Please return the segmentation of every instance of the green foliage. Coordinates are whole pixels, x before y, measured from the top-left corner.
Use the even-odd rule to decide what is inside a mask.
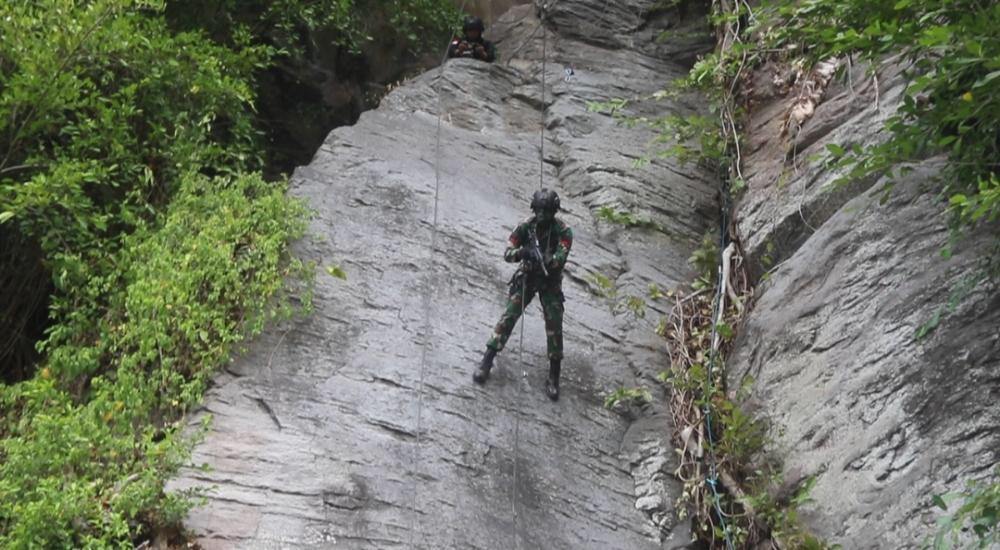
[[[701,57],[693,66],[686,77],[677,84],[679,88],[699,90],[709,98],[710,112],[716,112],[732,101],[737,90],[736,83],[743,70],[756,64],[763,57],[753,45],[737,40],[729,44],[728,49],[714,52]],[[717,12],[712,18],[716,25],[733,24],[736,20],[749,16],[747,4],[738,4],[731,12]]]
[[[648,389],[644,387],[635,387],[631,388],[621,387],[616,389],[607,395],[604,402],[605,408],[609,410],[619,410],[641,405],[652,401],[652,396]]]
[[[614,280],[599,272],[594,272],[587,280],[595,287],[595,291],[598,296],[614,301],[617,297],[617,286]]]
[[[671,386],[675,391],[695,396],[692,402],[700,409],[711,404],[714,447],[704,449],[705,453],[713,452],[719,468],[732,473],[732,477],[745,482],[748,488],[747,494],[743,496],[724,492],[720,505],[731,516],[727,527],[730,536],[742,547],[751,546],[758,530],[757,523],[763,524],[766,532],[784,548],[833,549],[839,546],[828,544],[811,535],[803,526],[798,514],[800,507],[809,501],[809,494],[816,482],[816,477],[809,478],[790,498],[782,500],[774,497],[775,487],[781,484],[782,476],[780,466],[761,459],[770,440],[767,422],[746,412],[721,389],[721,370],[717,366],[712,373],[703,364],[695,363],[684,369],[673,368],[658,375],[660,381]],[[720,526],[701,520],[696,527],[703,532],[710,532],[708,539],[722,540],[725,535]],[[754,379],[746,377],[736,392],[736,400],[746,399]]]
[[[967,224],[972,225],[984,219],[993,222],[1000,218],[1000,178],[994,173],[985,177],[980,176],[977,187],[976,192],[970,196],[962,193],[956,193],[950,197],[949,203],[953,212],[958,219]]]
[[[757,514],[758,518],[766,523],[773,539],[779,541],[782,548],[793,548],[805,550],[830,550],[839,549],[840,545],[832,545],[820,540],[806,531],[799,516],[799,511],[802,506],[812,501],[810,494],[817,480],[816,476],[807,477],[786,501],[776,499],[769,488],[781,482],[780,476],[759,476],[754,480],[756,492],[747,497],[747,503]]]
[[[164,17],[171,29],[197,33],[220,45],[233,49],[249,47],[263,48],[272,53],[273,62],[258,74],[254,88],[260,110],[256,119],[266,144],[266,174],[289,173],[294,167],[308,162],[311,154],[302,148],[318,147],[326,133],[335,125],[353,124],[357,108],[367,109],[376,106],[391,88],[390,81],[406,78],[409,72],[438,58],[461,18],[455,4],[448,0],[168,0]],[[351,97],[330,96],[330,85]],[[358,101],[348,108],[345,102],[352,98]]]
[[[361,12],[365,11],[365,5],[382,6],[388,13],[392,29],[414,48],[419,50],[430,49],[437,51],[441,46],[438,39],[427,41],[427,37],[439,37],[459,27],[463,14],[459,13],[452,2],[444,0],[393,0],[389,2],[368,0],[359,7]]]
[[[629,294],[625,295],[620,295],[615,281],[600,273],[594,273],[588,279],[590,283],[595,289],[595,293],[606,300],[610,311],[614,315],[618,315],[624,313],[636,320],[643,319],[646,313],[647,303],[643,297]]]
[[[736,2],[729,11],[719,10],[720,4],[714,4],[716,11],[710,16],[714,25],[728,28],[723,32],[732,38],[725,49],[702,56],[693,66],[686,77],[673,82],[668,88],[654,94],[654,99],[676,98],[689,91],[696,90],[701,98],[708,98],[707,111],[710,116],[699,114],[681,116],[669,114],[651,123],[658,133],[656,143],[670,145],[659,152],[659,157],[672,157],[684,162],[696,161],[721,173],[728,173],[728,188],[734,195],[746,189],[746,183],[739,175],[739,148],[738,121],[742,112],[735,99],[742,72],[759,61],[762,57],[754,48],[742,42],[742,36],[733,29],[739,27],[739,20],[750,17],[750,5],[744,2]]]
[[[951,289],[948,302],[944,305],[938,308],[928,320],[916,329],[914,340],[922,340],[937,328],[943,318],[953,313],[961,302],[970,295],[977,286],[988,278],[988,271],[984,271],[968,276],[961,280],[956,282]]]
[[[630,102],[628,99],[620,98],[614,98],[605,102],[593,101],[588,101],[586,105],[588,112],[594,112],[608,115],[618,119],[624,119],[624,111]]]
[[[716,445],[717,452],[728,461],[738,464],[748,464],[763,450],[767,440],[767,427],[764,422],[746,413],[732,401],[717,394],[713,400],[713,406],[714,422],[721,426],[719,436]]]
[[[190,33],[172,34],[159,18],[147,16],[141,8],[148,3],[129,0],[106,0],[60,8],[65,3],[52,0],[43,3],[5,2],[0,9],[4,28],[0,36],[0,144],[0,204],[24,234],[37,240],[46,254],[60,290],[71,296],[81,291],[89,275],[113,267],[107,264],[119,242],[113,236],[131,230],[171,196],[181,173],[205,169],[219,174],[260,166],[253,123],[251,73],[269,60],[269,51],[257,47],[234,50],[217,47]]]
[[[458,23],[460,15],[452,3],[441,0],[322,0],[314,1],[292,0],[168,0],[167,16],[175,27],[191,30],[205,30],[213,40],[228,44],[266,44],[294,57],[302,56],[306,51],[332,46],[343,48],[352,53],[359,53],[366,44],[377,42],[388,45],[405,47],[417,52],[442,48],[442,42]],[[316,43],[320,36],[326,43]]]
[[[629,228],[640,228],[649,229],[666,233],[666,229],[660,224],[647,218],[640,217],[633,213],[626,210],[619,210],[611,206],[603,206],[598,208],[596,215],[598,219],[603,220],[616,225],[620,225]]]
[[[720,323],[714,316],[713,297],[707,292],[698,292],[677,302],[659,332],[669,343],[671,366],[656,377],[670,387],[680,464],[678,475],[685,485],[677,506],[682,520],[691,511],[695,535],[710,547],[721,547],[724,539],[731,539],[737,548],[753,548],[769,538],[782,548],[836,549],[810,535],[799,518],[798,509],[806,502],[815,480],[808,480],[790,497],[775,497],[783,477],[780,462],[768,456],[767,449],[771,445],[769,425],[763,419],[755,417],[739,405],[750,397],[753,377],[743,377],[736,388],[728,387],[721,352],[712,348],[713,331],[727,341],[735,336],[732,327],[739,318],[739,308],[730,303]],[[718,474],[719,497],[706,481],[705,462],[710,455]],[[717,505],[726,517],[724,527],[716,510]],[[706,261],[713,269],[715,263]]]
[[[660,150],[656,155],[662,158],[670,157],[677,159],[682,163],[700,162],[710,167],[719,167],[726,159],[726,144],[715,119],[700,115],[668,115],[651,121],[650,125],[657,133],[654,143],[667,148]]]
[[[175,31],[163,20],[164,1],[98,0],[87,2],[45,1],[0,3],[0,220],[4,231],[15,231],[39,244],[55,288],[50,300],[48,331],[37,347],[45,356],[34,379],[0,389],[0,548],[85,548],[128,547],[147,535],[150,526],[177,520],[191,504],[183,495],[164,495],[162,482],[186,459],[191,441],[181,436],[180,416],[200,400],[212,371],[227,361],[239,343],[260,332],[268,319],[291,313],[291,292],[302,293],[284,281],[307,281],[311,270],[288,256],[287,243],[303,234],[305,207],[285,196],[286,185],[266,182],[253,171],[262,168],[262,151],[254,106],[254,75],[273,61],[278,49],[246,40],[223,47],[197,31]],[[295,300],[309,308],[307,292]]]
[[[888,55],[899,55],[907,67],[905,75],[908,83],[899,111],[885,123],[890,138],[884,143],[863,147],[839,148],[840,164],[851,167],[847,179],[886,174],[902,181],[900,166],[939,152],[947,155],[951,162],[940,186],[959,222],[971,227],[981,220],[996,220],[1000,215],[1000,194],[997,177],[1000,140],[995,129],[1000,125],[1000,42],[994,37],[1000,21],[1000,4],[975,0],[886,0],[866,1],[810,0],[805,2],[778,0],[768,3],[761,12],[769,47],[795,49],[813,61],[836,56],[856,56],[878,67]]]
[[[932,500],[934,505],[945,511],[954,503],[961,500],[961,505],[950,514],[939,519],[937,532],[932,543],[924,545],[939,550],[951,549],[959,545],[964,548],[992,548],[1000,544],[1000,480],[991,483],[970,481],[963,492],[944,495],[935,495]],[[962,544],[963,540],[967,542],[971,535],[975,540],[974,545]],[[1000,468],[996,469],[995,475],[1000,479]]]
[[[717,332],[721,339],[727,341],[732,339],[735,335],[735,331],[731,326],[726,323],[718,323],[715,328]]]
[[[646,301],[642,297],[633,295],[628,295],[624,297],[623,305],[626,312],[636,319],[640,319],[644,318],[647,305]]]
[[[162,493],[162,481],[185,460],[189,443],[180,436],[179,415],[198,402],[214,369],[227,361],[236,344],[260,332],[268,319],[288,311],[288,300],[261,302],[261,297],[278,295],[289,272],[305,270],[298,262],[288,261],[286,242],[303,234],[304,208],[284,197],[284,186],[265,183],[257,175],[217,179],[191,173],[181,178],[176,196],[161,218],[141,225],[123,240],[121,250],[111,259],[119,269],[102,277],[91,275],[77,300],[88,307],[79,321],[56,324],[44,344],[49,356],[46,365],[33,380],[3,389],[0,399],[4,411],[20,413],[4,426],[0,453],[6,458],[0,467],[0,547],[75,547],[125,543],[141,535],[144,522],[166,522],[176,518],[187,504]],[[79,380],[89,380],[89,387],[81,391]]]
[[[628,99],[616,98],[605,102],[587,101],[587,111],[609,115],[627,127],[642,125],[653,130],[656,136],[650,146],[655,149],[651,156],[658,158],[675,158],[682,163],[699,162],[711,167],[717,167],[726,160],[726,143],[715,119],[701,115],[667,115],[655,118],[629,116],[624,113],[630,103]],[[651,97],[656,100],[674,99],[691,84],[688,80],[678,81],[674,87],[655,92]],[[636,160],[634,164],[637,168],[648,164],[652,158],[648,156]],[[628,224],[626,219],[616,223]],[[613,210],[609,215],[614,216]]]
[[[649,283],[647,287],[648,296],[650,300],[657,300],[662,298],[673,294],[669,292],[665,294],[656,283]]]
[[[326,269],[327,273],[332,276],[342,280],[347,280],[347,275],[345,271],[342,267],[338,266],[327,266]]]
[[[720,255],[718,241],[713,233],[709,233],[704,236],[700,245],[692,254],[688,260],[697,273],[697,277],[692,285],[695,290],[702,290],[714,287]]]

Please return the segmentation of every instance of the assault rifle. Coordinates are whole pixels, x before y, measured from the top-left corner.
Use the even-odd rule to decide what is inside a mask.
[[[529,240],[525,252],[528,259],[536,263],[540,266],[545,277],[550,276],[545,265],[544,255],[541,251],[534,224],[529,226],[528,231]]]
[[[531,264],[537,264],[541,269],[543,274],[547,278],[549,273],[545,265],[544,256],[541,250],[534,225],[530,225],[528,229],[528,241],[523,245],[521,254],[522,264],[514,273],[508,283],[512,290],[526,283],[529,274],[533,269]]]

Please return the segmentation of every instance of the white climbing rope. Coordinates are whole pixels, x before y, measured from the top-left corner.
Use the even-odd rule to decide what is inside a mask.
[[[518,401],[514,409],[515,423],[513,463],[513,482],[511,502],[514,537],[514,549],[520,549],[520,539],[518,529],[518,506],[519,470],[518,466],[519,452],[519,443],[520,407],[524,390],[523,381],[527,373],[527,366],[524,360],[523,347],[524,336],[525,316],[527,308],[526,299],[528,282],[526,276],[522,279],[521,300],[520,304],[521,310],[519,345],[519,360],[522,370],[522,374],[518,382]],[[539,191],[544,187],[544,154],[545,130],[547,115],[547,106],[545,101],[547,60],[547,30],[545,26],[545,19],[547,6],[543,5],[541,9],[538,28],[542,29],[542,56],[541,79],[541,118],[539,130]],[[551,228],[546,245],[547,250],[551,243]],[[529,38],[534,36],[534,31]]]
[[[440,189],[441,133],[443,113],[443,101],[440,84],[447,58],[447,48],[443,56],[437,82],[438,109],[436,125],[435,152],[434,168],[435,172],[435,183],[432,234],[430,249],[428,254],[430,275],[427,280],[429,288],[436,274],[433,262],[438,240],[439,204]],[[417,394],[417,422],[414,451],[414,468],[418,470],[421,464],[422,414],[422,397],[428,351],[432,342],[431,311],[431,287],[424,291],[424,338],[422,343]],[[513,462],[513,483],[511,500],[514,534],[514,548],[521,548],[518,530],[518,495],[519,473],[518,463],[519,455],[519,429],[520,419],[519,412],[523,385],[519,380],[518,402],[514,410],[515,424]],[[539,167],[539,190],[544,186],[544,145],[547,108],[545,102],[547,46],[547,31],[544,27],[545,7],[543,5],[538,28],[543,30],[541,93],[542,104],[541,113]],[[411,517],[408,547],[414,548],[413,541],[417,526],[416,517],[418,513],[419,472],[414,472],[413,486],[411,492]],[[524,319],[527,280],[522,282],[522,298],[521,303],[522,313],[519,348],[519,359],[522,369],[526,368],[523,356]],[[464,12],[467,0],[464,0],[459,12]],[[522,381],[527,371],[522,370]],[[534,31],[529,39],[534,36]]]
[[[541,118],[539,148],[539,189],[544,188],[544,150],[547,107],[545,94],[546,88],[547,52],[547,31],[544,20],[545,14],[543,10],[540,19],[540,24],[542,28],[542,59],[541,82]]]
[[[439,200],[441,177],[440,171],[441,149],[441,133],[443,113],[443,102],[440,85],[452,40],[454,35],[450,33],[440,65],[440,70],[436,81],[437,87],[436,93],[438,102],[436,126],[434,172],[435,179],[431,243],[428,255],[428,269],[427,288],[423,291],[424,337],[421,348],[417,397],[417,412],[413,468],[418,471],[421,465],[422,414],[422,397],[428,351],[432,343],[431,308],[431,298],[436,271],[434,264],[434,256],[438,243]],[[414,548],[413,540],[417,528],[416,515],[418,514],[419,472],[415,470],[411,495],[411,520],[409,530],[408,548]],[[459,11],[463,14],[467,0],[463,0]]]

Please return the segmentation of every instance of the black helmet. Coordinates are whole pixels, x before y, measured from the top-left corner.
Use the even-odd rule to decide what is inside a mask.
[[[560,200],[558,194],[554,191],[544,188],[534,192],[531,202],[531,209],[534,211],[550,211],[554,213],[560,209]]]
[[[477,30],[482,33],[485,29],[483,21],[479,17],[475,16],[467,16],[464,20],[462,29],[464,33],[472,30]]]

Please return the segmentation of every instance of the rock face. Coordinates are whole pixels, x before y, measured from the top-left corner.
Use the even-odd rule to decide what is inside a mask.
[[[649,385],[657,402],[663,398],[652,379],[666,360],[650,321],[614,316],[590,280],[597,272],[615,280],[620,293],[644,294],[650,282],[669,289],[693,278],[685,261],[704,232],[716,224],[715,183],[708,174],[661,159],[633,168],[652,136],[588,109],[587,103],[628,96],[637,115],[663,108],[643,99],[686,71],[680,61],[711,46],[711,35],[664,12],[651,16],[652,0],[623,1],[563,0],[553,3],[544,33],[533,5],[517,7],[491,28],[505,61],[492,65],[457,59],[400,87],[353,126],[334,130],[309,165],[295,171],[292,190],[316,210],[311,237],[298,245],[299,255],[319,263],[314,315],[270,332],[218,379],[204,406],[215,419],[207,438],[196,450],[195,463],[209,463],[211,471],[186,471],[170,488],[212,488],[206,506],[194,511],[186,523],[204,548],[304,548],[648,549],[684,547],[690,537],[684,525],[674,525],[671,427],[658,402],[627,419],[602,408],[605,393],[621,386]],[[501,261],[510,229],[529,214],[526,204],[541,181],[559,192],[576,237],[564,283],[566,311],[562,399],[556,404],[544,398],[545,341],[540,311],[532,305],[526,316],[522,359],[516,332],[484,388],[471,384],[471,372],[500,313],[513,266]],[[664,230],[622,229],[596,219],[596,210],[609,205],[661,224]],[[678,42],[657,44],[649,37],[668,26],[686,27]],[[327,276],[322,268],[336,264],[346,270],[347,280]],[[671,105],[673,112],[691,112],[696,101]],[[621,27],[621,10],[630,13],[630,27]],[[540,84],[543,73],[548,86],[543,104]]]
[[[1000,297],[984,280],[977,258],[986,248],[998,228],[987,228],[961,240],[948,261],[938,253],[948,242],[947,221],[931,180],[940,175],[941,158],[922,161],[886,196],[883,181],[864,181],[838,187],[831,183],[841,175],[825,167],[826,144],[866,144],[885,137],[880,128],[899,102],[905,85],[891,68],[880,73],[878,83],[857,67],[848,82],[830,81],[812,116],[781,131],[800,88],[781,89],[788,78],[771,66],[755,75],[756,100],[743,172],[750,185],[736,212],[737,229],[756,276],[769,272],[758,289],[757,302],[735,346],[729,369],[733,384],[748,374],[756,380],[749,406],[772,421],[776,441],[774,450],[784,458],[789,482],[819,476],[804,515],[813,531],[850,549],[915,547],[933,533],[937,513],[930,503],[931,494],[963,489],[965,480],[985,477],[1000,458]],[[921,339],[919,328],[937,325]],[[813,75],[812,84],[822,83],[823,75]]]
[[[364,14],[364,25],[373,39],[361,42],[358,53],[336,45],[341,36],[339,31],[332,29],[301,30],[308,34],[302,41],[305,47],[300,57],[293,57],[259,75],[260,108],[263,119],[267,121],[270,161],[276,171],[286,174],[298,165],[308,162],[331,128],[355,123],[362,112],[378,105],[380,98],[401,80],[439,64],[450,36],[426,37],[430,49],[419,53],[412,51],[412,45],[397,38],[390,16],[393,6],[387,4],[382,11]],[[455,0],[456,9],[464,7],[466,13],[480,15],[488,26],[514,5],[527,4],[528,0],[463,1]]]
[[[453,4],[460,9],[464,9],[465,13],[481,17],[488,26],[505,14],[512,7],[529,3],[529,0],[453,0]]]

